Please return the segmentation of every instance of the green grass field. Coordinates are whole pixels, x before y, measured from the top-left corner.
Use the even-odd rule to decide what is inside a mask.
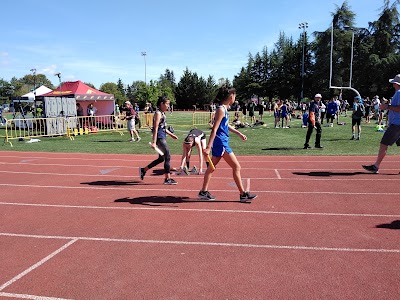
[[[376,131],[375,124],[362,124],[362,133],[360,141],[351,141],[351,117],[341,116],[340,121],[347,124],[340,126],[335,123],[334,127],[323,127],[321,144],[326,148],[318,149],[302,150],[307,129],[301,127],[301,119],[292,120],[291,128],[273,128],[273,118],[267,113],[264,117],[265,126],[239,129],[249,138],[245,143],[238,136],[231,134],[231,146],[236,155],[366,155],[376,155],[378,150],[380,140],[383,133]],[[76,136],[72,141],[65,137],[43,137],[39,143],[28,143],[12,139],[13,147],[8,144],[3,144],[1,150],[6,151],[26,151],[59,152],[102,153],[148,154],[153,153],[148,144],[151,139],[151,132],[147,129],[140,129],[139,132],[142,138],[141,142],[129,142],[129,133],[125,132],[123,136],[117,133],[101,133],[80,136]],[[182,141],[192,126],[192,112],[175,112],[171,115],[167,114],[167,125],[173,125],[180,140],[167,139],[172,154],[182,154]],[[399,154],[400,148],[394,146],[389,148],[388,155]],[[209,126],[199,127],[209,135],[210,130]],[[315,130],[310,141],[310,145],[314,146],[315,136]],[[4,126],[0,130],[0,135],[4,140],[5,133]]]

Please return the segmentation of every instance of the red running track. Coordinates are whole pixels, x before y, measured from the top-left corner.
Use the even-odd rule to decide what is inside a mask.
[[[368,174],[362,170],[361,164],[373,162],[374,157],[239,157],[244,182],[251,179],[251,190],[259,196],[250,204],[240,203],[229,167],[221,162],[214,174],[209,189],[218,199],[209,203],[195,199],[202,182],[202,175],[176,176],[178,186],[164,186],[160,168],[148,173],[142,182],[138,176],[138,168],[153,160],[155,155],[100,155],[47,153],[0,152],[0,187],[2,194],[0,205],[0,299],[301,299],[398,299],[400,294],[400,184],[400,158],[393,156],[386,157],[379,174]],[[179,156],[173,156],[173,164],[178,166]]]

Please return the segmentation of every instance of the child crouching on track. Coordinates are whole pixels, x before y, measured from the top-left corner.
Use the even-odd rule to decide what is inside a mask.
[[[148,170],[163,162],[164,162],[164,166],[165,176],[164,184],[169,185],[174,185],[178,183],[170,177],[170,160],[171,158],[168,146],[166,140],[166,136],[167,134],[174,139],[178,139],[178,137],[167,129],[167,125],[166,120],[165,111],[168,111],[170,102],[166,96],[161,96],[158,100],[157,105],[157,109],[154,115],[153,120],[153,136],[151,146],[154,149],[158,148],[164,155],[159,154],[159,157],[144,168],[139,168],[139,174],[142,181],[145,175]]]
[[[228,107],[234,103],[236,96],[236,89],[223,86],[219,89],[216,99],[220,103],[216,110],[214,122],[207,146],[203,151],[204,155],[209,155],[212,146],[212,161],[215,167],[223,156],[224,159],[232,169],[234,180],[238,188],[240,195],[240,202],[246,202],[255,198],[258,196],[249,194],[249,192],[244,190],[240,173],[241,167],[235,155],[229,145],[229,131],[230,131],[240,136],[243,141],[247,141],[247,137],[232,126],[229,123]],[[208,187],[213,171],[212,167],[209,165],[204,176],[203,185],[201,190],[198,195],[200,199],[211,200],[215,200],[215,197],[208,192]]]

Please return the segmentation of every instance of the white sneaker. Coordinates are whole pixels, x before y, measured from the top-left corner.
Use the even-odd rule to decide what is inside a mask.
[[[142,137],[138,137],[136,141],[139,142],[140,142],[141,138]]]

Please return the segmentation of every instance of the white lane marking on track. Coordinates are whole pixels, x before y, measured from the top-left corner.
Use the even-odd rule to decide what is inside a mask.
[[[287,215],[303,215],[326,216],[353,217],[375,217],[400,218],[400,215],[390,214],[367,214],[345,213],[333,213],[315,212],[271,211],[243,210],[215,209],[201,209],[189,208],[157,207],[122,207],[100,206],[87,206],[71,205],[49,204],[23,203],[4,202],[0,202],[0,205],[21,206],[46,207],[53,208],[51,207],[62,208],[87,209],[124,210],[148,210],[155,211],[153,210],[170,211],[180,211],[203,212],[240,213],[256,214]],[[186,201],[190,203],[190,200]]]
[[[10,293],[0,292],[0,296],[5,297],[16,298],[20,299],[24,299],[43,300],[71,300],[73,299],[60,298],[50,297],[33,295],[23,294]]]
[[[48,239],[63,239],[77,241],[75,240],[90,241],[117,242],[124,243],[139,243],[162,244],[187,245],[200,246],[209,246],[232,247],[258,248],[273,249],[301,250],[324,251],[353,252],[369,252],[392,253],[400,253],[400,249],[396,249],[352,248],[324,247],[293,245],[281,245],[259,244],[235,243],[213,242],[189,241],[158,240],[148,240],[126,239],[91,237],[78,237],[56,236],[35,235],[6,233],[0,233],[0,236],[17,237],[37,238]]]
[[[237,156],[240,162],[252,163],[273,163],[277,162],[288,163],[318,163],[327,164],[331,163],[335,164],[343,162],[344,163],[352,162],[357,163],[364,163],[368,160],[375,159],[375,156],[348,156],[349,160],[330,160],[334,157],[338,158],[339,156],[313,156],[311,160],[309,156],[304,156],[305,160],[299,160],[299,157],[288,156],[281,160],[274,159],[275,156],[256,156],[246,155],[244,156]],[[75,161],[81,160],[86,161],[119,161],[126,162],[126,158],[111,158],[114,156],[119,156],[112,154],[103,154],[98,158],[94,158],[78,157],[74,154],[68,153],[45,153],[46,156],[32,156],[32,154],[38,152],[21,152],[22,155],[0,155],[0,158],[41,159],[45,159],[49,160],[56,159],[61,159],[70,160],[72,156]],[[123,154],[128,157],[135,157],[135,161],[148,161],[148,159],[136,159],[136,157],[146,157],[153,156],[150,154]],[[400,160],[394,157],[387,156],[384,162],[396,163],[400,163]],[[259,160],[246,160],[246,158],[259,158]],[[178,155],[172,155],[173,158],[175,156],[181,158]],[[109,156],[110,158],[104,158],[104,156]],[[270,158],[272,160],[265,160]]]
[[[124,178],[134,178],[140,176],[135,175],[97,174],[66,173],[41,172],[16,171],[8,171],[0,170],[0,173],[11,174],[18,174],[41,175],[68,176],[96,177],[104,177],[109,176],[115,178],[115,177]],[[345,180],[346,181],[371,181],[371,178],[332,178],[328,176],[321,176],[321,178],[317,178],[314,176],[311,178],[302,178],[296,177],[290,178],[290,181],[341,181]],[[374,178],[378,175],[374,174],[370,175],[374,176],[373,181],[400,181],[400,175],[397,179],[395,178]],[[252,180],[277,180],[280,178],[275,177],[251,177]],[[228,179],[225,177],[214,176],[211,178],[218,179]],[[195,177],[183,176],[181,178],[185,180],[193,178]],[[234,182],[232,186],[235,186]],[[112,170],[117,170],[116,168]]]
[[[116,170],[118,170],[118,168],[112,168],[110,169],[106,169],[100,170],[100,173],[103,175],[110,173]],[[66,175],[68,175],[67,173]]]
[[[331,192],[327,191],[295,191],[273,190],[256,190],[252,192],[265,193],[270,193],[293,194],[323,194],[346,195],[381,195],[379,196],[390,195],[395,196],[400,195],[400,192],[395,193],[385,192],[373,192],[369,193],[365,192],[341,192],[335,191]],[[4,183],[0,183],[0,186],[17,187],[40,188],[70,189],[76,189],[99,190],[121,190],[121,187],[99,187],[77,186],[60,186],[38,185],[14,184]],[[129,186],[124,186],[124,191],[130,190],[139,191],[164,191],[165,193],[165,188],[137,188],[137,186],[133,186],[131,189]],[[177,192],[198,192],[198,189],[194,190],[188,189],[174,189],[170,191]],[[216,190],[216,189],[212,192],[233,192],[237,193],[237,190]]]
[[[78,240],[79,239],[72,238],[71,241],[70,241],[52,253],[41,260],[24,271],[17,275],[13,278],[2,285],[0,287],[0,291],[1,291],[21,278],[29,273],[35,269],[39,267],[52,258],[67,248]]]
[[[23,165],[42,166],[71,167],[79,167],[102,168],[115,168],[136,169],[140,166],[115,165],[98,165],[88,164],[90,165],[82,164],[56,164],[48,163],[50,164],[40,163],[23,163],[25,164],[18,163],[0,162],[0,164],[7,165]],[[326,171],[326,169],[318,169],[312,168],[314,169],[304,168],[280,168],[280,170],[289,171],[307,171],[322,172],[344,171],[358,171],[363,172],[361,167],[359,168],[340,168],[330,169]],[[246,166],[245,170],[260,170],[260,166],[252,168]],[[232,169],[228,166],[224,167],[219,167],[218,170],[230,170]],[[385,168],[384,171],[390,171],[399,172],[398,168],[396,169]],[[275,170],[275,168],[265,168],[265,167],[261,170],[266,171]],[[376,174],[372,174],[365,171],[364,173],[376,176]],[[259,164],[261,163],[257,162]]]
[[[276,168],[275,170],[275,174],[276,174],[278,179],[282,179],[280,175],[278,170]]]

